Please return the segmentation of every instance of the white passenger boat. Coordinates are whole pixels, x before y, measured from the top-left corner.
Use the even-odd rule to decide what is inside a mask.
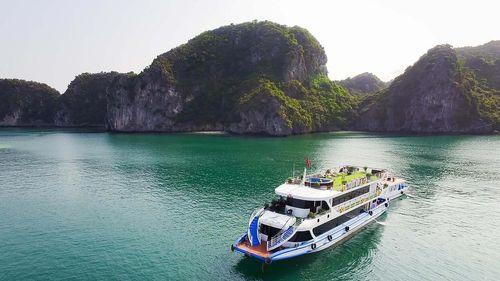
[[[307,175],[306,169],[301,177],[289,178],[286,182],[275,189],[277,196],[270,204],[256,210],[251,214],[248,224],[248,230],[232,245],[231,249],[269,263],[323,250],[336,245],[347,239],[385,212],[389,205],[390,200],[399,197],[407,191],[408,187],[405,181],[390,174],[385,170],[365,167],[345,166],[335,169],[330,169],[322,173]]]

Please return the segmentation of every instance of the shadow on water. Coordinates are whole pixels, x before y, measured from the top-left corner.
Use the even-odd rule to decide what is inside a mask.
[[[317,253],[310,254],[282,261],[277,261],[269,265],[263,266],[263,262],[253,258],[247,257],[241,258],[234,267],[236,271],[246,278],[269,280],[301,280],[313,278],[319,280],[356,280],[363,279],[364,275],[369,274],[363,270],[371,263],[377,249],[384,226],[372,222],[371,224],[344,243],[334,248],[329,248]]]

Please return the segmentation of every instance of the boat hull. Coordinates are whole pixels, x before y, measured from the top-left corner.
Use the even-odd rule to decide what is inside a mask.
[[[309,241],[299,243],[296,247],[283,249],[275,252],[271,252],[259,251],[259,249],[247,246],[246,241],[246,235],[244,235],[232,245],[233,249],[244,254],[264,261],[267,263],[297,257],[303,255],[320,251],[340,244],[354,235],[385,212],[387,208],[386,204],[382,204],[369,210],[336,227],[329,231],[324,233]]]

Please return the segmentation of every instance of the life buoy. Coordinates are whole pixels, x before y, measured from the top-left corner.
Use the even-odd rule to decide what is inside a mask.
[[[266,259],[265,257],[265,263],[267,264],[271,264],[272,261],[271,258],[267,257]]]
[[[346,226],[345,229],[346,233],[347,232],[350,230],[349,226]]]
[[[332,239],[333,239],[331,235],[328,235],[328,237],[327,235],[328,241],[332,241]]]
[[[373,214],[373,212],[371,211],[369,211],[369,215],[372,216]]]
[[[311,245],[311,249],[313,250],[316,249],[316,244],[315,243]]]

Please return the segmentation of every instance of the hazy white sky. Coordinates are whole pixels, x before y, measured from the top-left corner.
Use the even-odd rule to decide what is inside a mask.
[[[75,75],[84,72],[114,71],[125,72],[131,71],[138,72],[151,63],[156,56],[182,43],[204,31],[224,25],[254,20],[268,20],[287,25],[297,25],[307,28],[323,45],[328,57],[329,78],[341,79],[367,71],[375,74],[384,80],[389,80],[401,73],[428,49],[438,44],[447,43],[457,46],[478,45],[500,38],[500,1],[475,0],[471,1],[429,1],[425,0],[413,1],[392,0],[368,1],[291,1],[251,0],[247,1],[227,0],[199,1],[194,0],[164,1],[32,0],[0,0],[0,78],[18,78],[44,82],[63,92]]]

